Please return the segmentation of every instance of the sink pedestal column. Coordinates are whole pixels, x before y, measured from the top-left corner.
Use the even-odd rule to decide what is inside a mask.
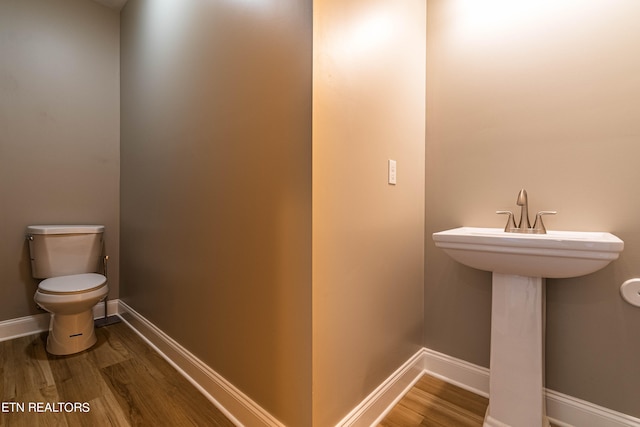
[[[490,386],[489,405],[483,427],[545,427],[550,425],[546,416],[544,388],[545,290],[545,279],[539,278],[493,273],[491,333]]]

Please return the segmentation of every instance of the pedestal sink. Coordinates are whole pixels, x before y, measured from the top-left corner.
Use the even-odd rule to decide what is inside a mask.
[[[507,233],[503,229],[463,227],[432,234],[435,244],[458,262],[468,266],[493,273],[492,289],[491,344],[490,369],[490,397],[484,427],[538,427],[550,425],[546,416],[544,389],[545,283],[545,278],[567,278],[589,274],[601,269],[618,257],[624,246],[623,241],[608,232],[577,232],[549,231],[545,234],[529,234]]]

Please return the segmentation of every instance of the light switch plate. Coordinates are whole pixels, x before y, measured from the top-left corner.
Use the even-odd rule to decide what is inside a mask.
[[[396,185],[397,175],[397,165],[395,160],[388,159],[388,183],[392,185]]]

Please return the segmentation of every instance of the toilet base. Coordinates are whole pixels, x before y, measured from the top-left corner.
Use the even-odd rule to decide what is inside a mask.
[[[77,353],[87,349],[94,345],[98,339],[95,334],[92,308],[88,310],[77,314],[68,315],[60,314],[51,314],[49,331],[46,348],[47,352],[54,355],[67,355]]]

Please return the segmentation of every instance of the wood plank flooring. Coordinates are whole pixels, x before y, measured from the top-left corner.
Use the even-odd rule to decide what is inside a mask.
[[[416,427],[420,426],[447,427],[477,427],[482,425],[488,403],[488,399],[465,390],[428,375],[424,375],[387,415],[378,426],[385,427]]]
[[[387,415],[379,425],[379,427],[416,427],[420,426],[441,427],[482,427],[483,421],[488,403],[488,399],[429,375],[424,375]],[[550,427],[557,427],[552,423]]]
[[[96,329],[98,343],[89,350],[71,356],[52,356],[45,352],[46,333],[0,342],[0,427],[69,427],[190,426],[233,427],[233,423],[124,323],[120,323]],[[378,427],[417,427],[421,426],[446,427],[481,427],[488,403],[488,399],[425,374],[381,422]]]
[[[74,355],[64,356],[48,355],[44,349],[46,334],[33,335],[8,341],[0,342],[0,392],[2,406],[0,410],[0,426],[21,427],[48,426],[65,427],[85,426],[89,427],[118,426],[201,426],[230,427],[234,424],[158,354],[123,323],[96,329],[98,341],[91,349]],[[47,402],[54,405],[46,407]]]

